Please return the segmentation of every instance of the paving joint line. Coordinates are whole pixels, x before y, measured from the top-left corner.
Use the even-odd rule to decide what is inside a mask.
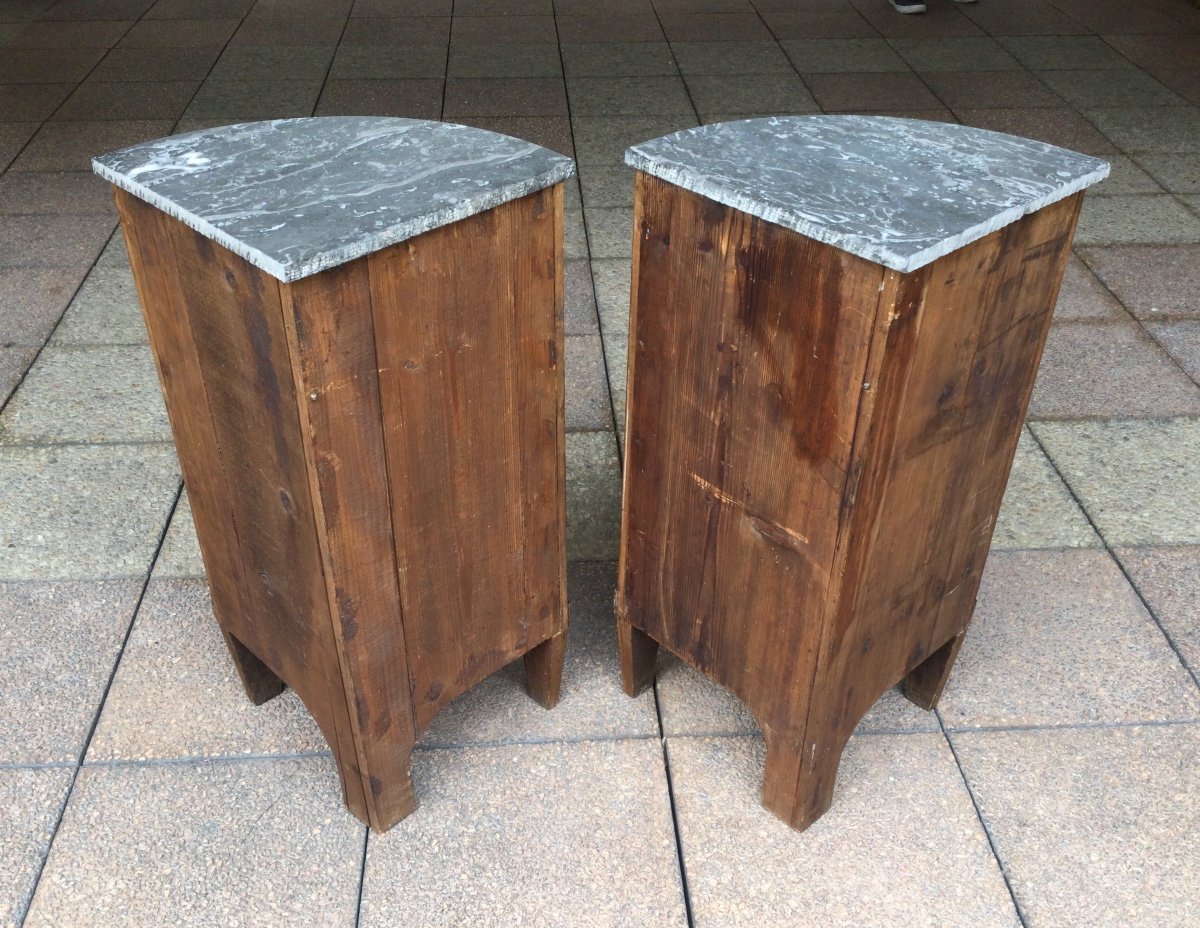
[[[353,2],[347,9],[346,18],[337,39],[333,44],[333,51],[326,69],[325,74],[321,81],[321,87],[312,108],[310,115],[315,116],[321,102],[324,97],[337,54],[342,45],[342,41],[348,28],[353,8]]]
[[[660,748],[665,776],[676,851],[677,865],[679,870],[681,894],[684,905],[686,921],[689,928],[695,928],[696,922],[688,879],[682,835],[668,747],[662,720],[662,705],[659,698],[657,673],[652,681],[652,690],[659,733]]]

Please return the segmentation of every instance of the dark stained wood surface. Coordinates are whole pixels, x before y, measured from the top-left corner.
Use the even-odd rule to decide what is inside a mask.
[[[754,713],[768,742],[763,803],[795,827],[805,828],[828,807],[843,746],[867,708],[907,674],[905,693],[928,709],[936,704],[971,616],[986,555],[1069,249],[1081,197],[1065,200],[905,276],[639,174],[636,194],[625,497],[617,634],[626,688],[632,692],[649,677],[654,646],[638,636],[638,629],[736,693]]]

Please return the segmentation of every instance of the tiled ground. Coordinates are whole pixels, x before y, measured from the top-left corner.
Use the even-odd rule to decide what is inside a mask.
[[[0,925],[629,926],[1185,926],[1200,920],[1200,10],[1186,0],[932,0],[926,17],[903,17],[872,0],[0,0],[0,759]],[[815,111],[905,113],[1028,134],[1111,158],[1114,177],[1089,195],[973,626],[938,714],[922,713],[892,693],[871,712],[846,751],[833,810],[806,834],[792,834],[757,805],[764,750],[752,718],[724,692],[664,657],[655,690],[631,701],[620,692],[611,630],[627,327],[630,176],[619,160],[625,145],[705,120]],[[524,698],[515,668],[500,673],[455,703],[431,728],[413,762],[421,809],[386,836],[370,835],[342,810],[331,760],[311,719],[291,694],[256,710],[243,699],[215,627],[124,252],[106,187],[86,172],[91,154],[177,130],[257,118],[348,112],[443,117],[520,135],[577,156],[581,178],[570,185],[567,282],[572,639],[562,706],[548,714]]]

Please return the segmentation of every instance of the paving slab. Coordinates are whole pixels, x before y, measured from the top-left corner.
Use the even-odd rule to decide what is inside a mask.
[[[588,117],[621,115],[638,116],[654,115],[691,117],[695,113],[687,89],[680,77],[640,76],[603,78],[595,77],[568,78],[567,85],[572,115]]]
[[[21,150],[37,130],[39,123],[35,122],[0,122],[0,170],[5,169]],[[8,88],[0,89],[0,100],[6,99]],[[5,111],[0,103],[0,118],[11,118]],[[42,116],[34,117],[40,119],[50,114],[47,112]]]
[[[1065,102],[1033,74],[1026,71],[999,70],[961,71],[922,71],[919,76],[947,106],[955,109],[998,108],[1062,107]]]
[[[98,711],[141,592],[141,580],[60,583],[0,583],[0,615],[5,616],[0,635],[0,764],[35,764],[77,762]]]
[[[1186,101],[1144,72],[1134,69],[1118,70],[1080,70],[1037,71],[1039,78],[1074,106],[1084,109],[1099,107],[1140,107],[1186,105]]]
[[[606,332],[602,342],[608,373],[608,392],[611,398],[615,423],[619,431],[623,433],[626,425],[628,364],[628,336],[619,332]]]
[[[1096,723],[1200,720],[1200,692],[1135,592],[1107,551],[1080,550],[1072,551],[996,552],[989,557],[974,618],[938,708],[947,728],[1042,726]]]
[[[231,122],[289,118],[311,116],[323,83],[319,80],[207,80],[193,98],[183,115],[193,118],[226,120]]]
[[[139,81],[204,80],[223,48],[218,46],[142,48],[119,47],[112,49],[89,75],[89,80],[120,81]]]
[[[1028,412],[1029,419],[1127,418],[1200,414],[1200,389],[1135,322],[1119,323],[1052,325],[1046,344]]]
[[[53,447],[0,446],[0,509],[6,516],[0,527],[0,581],[140,577],[147,572],[179,487],[179,470],[173,448],[168,445],[119,445],[96,447],[74,445]]]
[[[967,37],[894,38],[889,43],[901,57],[916,71],[978,71],[1021,70],[1021,64],[993,37]]]
[[[1120,304],[1078,256],[1072,255],[1068,261],[1054,313],[1054,322],[1093,321],[1128,321],[1129,317]]]
[[[779,43],[798,72],[805,73],[856,72],[893,72],[910,70],[908,65],[883,38],[819,38],[815,39],[792,39]]]
[[[181,497],[169,524],[153,569],[153,579],[204,578],[206,573],[196,533],[189,500],[186,491]]]
[[[634,76],[675,76],[678,72],[677,64],[672,53],[672,47],[664,41],[657,42],[572,44],[564,42],[560,47],[565,73],[568,78]]]
[[[318,116],[359,115],[382,116],[397,116],[421,119],[438,119],[442,113],[443,81],[432,79],[383,80],[330,80],[326,82],[314,112]]]
[[[1159,182],[1165,190],[1173,193],[1191,194],[1200,193],[1200,154],[1192,153],[1170,153],[1166,154],[1145,154],[1137,156],[1136,162]]]
[[[56,121],[158,119],[173,120],[181,116],[201,85],[199,81],[176,81],[112,82],[89,81],[82,83],[55,112],[51,118]]]
[[[1084,116],[1126,153],[1191,153],[1200,148],[1200,112],[1194,107],[1180,108],[1172,106],[1109,107],[1085,110]]]
[[[705,75],[794,74],[795,70],[777,41],[763,42],[676,42],[671,45],[679,70],[684,76]]]
[[[456,44],[451,51],[447,73],[449,78],[561,78],[563,66],[558,45],[551,43],[532,43],[491,45],[486,43],[476,44]]]
[[[207,76],[207,80],[325,80],[335,51],[333,45],[252,47],[239,45],[226,48]]]
[[[1128,156],[1111,154],[1105,157],[1110,165],[1110,176],[1089,190],[1089,196],[1100,196],[1153,193],[1158,194],[1163,193],[1163,188]]]
[[[811,2],[800,3],[792,0],[759,0],[755,5],[774,35],[782,40],[826,38],[853,38],[876,37],[880,34],[848,3]]]
[[[1133,65],[1128,58],[1118,52],[1097,35],[1074,36],[1063,34],[1049,35],[1024,35],[999,38],[999,42],[1015,57],[1028,68],[1038,70],[1095,69],[1131,69]]]
[[[496,743],[580,740],[621,737],[658,737],[658,721],[653,693],[647,692],[632,700],[622,691],[617,657],[613,600],[616,578],[615,565],[611,563],[572,564],[567,571],[570,608],[568,639],[561,703],[548,712],[532,701],[525,692],[523,669],[519,660],[481,682],[441,711],[421,738],[420,748]]]
[[[170,20],[153,20],[145,19],[138,22],[124,35],[118,44],[120,48],[220,47],[230,40],[239,24],[239,18],[207,18],[199,20],[180,19]]]
[[[1200,545],[1171,548],[1117,548],[1114,553],[1151,610],[1163,627],[1193,675],[1200,675]]]
[[[565,332],[567,336],[599,334],[598,319],[593,285],[588,261],[580,259],[564,261],[564,300]]]
[[[879,33],[889,38],[924,38],[974,36],[983,36],[983,30],[963,14],[957,5],[940,0],[927,0],[927,14],[919,16],[899,15],[888,5],[882,7],[871,0],[850,0],[860,14]]]
[[[613,426],[613,416],[608,394],[604,353],[600,337],[596,335],[583,336],[566,336],[564,348],[564,361],[566,381],[566,426],[568,430],[611,430]]]
[[[36,349],[31,347],[14,347],[12,348],[0,348],[0,404],[5,403],[18,384],[36,355]]]
[[[1044,453],[1026,429],[1021,434],[993,535],[991,550],[1099,547],[1103,544],[1067,487]]]
[[[136,766],[91,766],[81,770],[25,923],[26,928],[69,925],[143,926],[150,925],[197,926],[271,923],[326,928],[354,926],[364,827],[342,808],[342,793],[330,758]]]
[[[766,928],[812,924],[827,926],[891,925],[966,925],[1015,927],[1021,925],[947,743],[940,734],[852,736],[843,756],[831,809],[804,833],[795,833],[759,805],[765,750],[760,738],[671,738],[668,745],[679,830],[693,915],[697,925]]]
[[[726,76],[692,75],[687,78],[688,92],[703,121],[709,121],[709,117],[715,114],[726,116],[733,114],[758,115],[780,115],[818,113],[820,109],[801,78],[794,74],[745,75],[732,82]]]
[[[566,444],[568,523],[568,539],[567,548],[569,561],[612,560],[616,559],[619,537],[621,475],[615,436],[612,432],[581,432],[568,434]]]
[[[954,108],[953,113],[963,124],[1033,139],[1103,158],[1111,154],[1119,153],[1116,146],[1091,123],[1069,107],[1027,107],[1023,108]]]
[[[86,269],[91,265],[116,226],[116,217],[100,214],[44,215],[0,215],[0,240],[6,243],[0,254],[0,269],[15,268],[59,268]]]
[[[117,215],[110,186],[93,174],[81,172],[13,172],[0,177],[0,214],[67,213],[102,213],[116,219]]]
[[[72,770],[63,768],[0,769],[0,830],[6,837],[0,847],[0,924],[19,926],[24,916],[72,778]]]
[[[330,80],[395,79],[442,79],[446,76],[447,58],[447,47],[434,45],[377,46],[371,45],[342,45],[337,48],[329,74]]]
[[[953,734],[955,748],[1028,924],[1085,928],[1157,928],[1188,925],[1200,887],[1200,870],[1193,864],[1200,856],[1200,725]]]
[[[98,154],[126,147],[149,140],[169,135],[172,128],[172,120],[99,120],[94,121],[63,123],[48,123],[42,126],[9,168],[14,171],[91,171],[91,159]]]
[[[514,16],[492,15],[454,16],[451,27],[451,45],[487,42],[494,44],[519,44],[553,42],[558,40],[555,18],[550,15],[520,15]]]
[[[629,261],[632,250],[632,213],[626,208],[590,208],[584,213],[587,230],[589,253],[596,258],[611,258]]]
[[[579,180],[586,209],[617,207],[632,211],[634,175],[626,165],[601,166],[597,165],[589,165],[580,171]]]
[[[1200,246],[1132,245],[1128,246],[1081,248],[1080,254],[1097,276],[1138,319],[1148,320],[1170,317],[1200,317]]]
[[[168,759],[247,755],[318,753],[328,749],[318,727],[294,692],[289,690],[261,706],[254,706],[245,694],[215,620],[206,582],[201,579],[164,580],[155,578],[149,584],[91,742],[87,761]]]
[[[1154,421],[1073,422],[1038,422],[1030,426],[1108,544],[1112,546],[1200,544],[1200,496],[1195,491],[1200,484],[1200,420],[1183,418]]]
[[[452,78],[446,82],[444,114],[447,119],[474,116],[568,116],[567,97],[562,79],[557,77],[544,78]]]
[[[939,107],[940,101],[916,75],[910,72],[883,73],[873,72],[851,73],[838,73],[804,74],[805,81],[816,100],[826,112],[898,111]]]
[[[628,333],[630,305],[630,285],[631,269],[628,261],[617,259],[598,259],[591,262],[591,270],[595,284],[596,296],[601,326],[607,343],[610,334]]]
[[[247,18],[228,41],[231,46],[312,46],[333,45],[341,39],[348,44],[365,42],[372,37],[379,39],[373,44],[444,44],[446,31],[444,20],[427,33],[419,29],[395,31],[383,29],[372,32],[371,28],[378,20],[359,20],[366,28],[361,31],[353,30],[354,23],[348,24],[344,15],[325,16],[315,15],[301,17]]]
[[[85,442],[92,443],[171,441],[171,434],[152,356],[147,346],[55,346],[44,349],[0,419],[0,444]]]
[[[632,145],[699,124],[694,116],[601,116],[597,117],[578,117],[572,120],[575,142],[576,159],[582,164],[618,165],[623,163],[625,149]]]
[[[1154,338],[1193,381],[1200,383],[1200,319],[1173,322],[1151,323],[1146,324],[1147,329]]]
[[[0,345],[40,348],[60,318],[87,271],[85,266],[62,268],[18,268],[0,269]]]
[[[1200,242],[1200,220],[1173,197],[1165,194],[1129,196],[1086,196],[1076,230],[1075,241],[1078,246],[1105,244],[1140,243],[1175,244]]]
[[[669,798],[659,741],[653,739],[418,751],[414,758],[414,780],[420,808],[382,837],[372,833],[367,850],[360,925],[365,928],[410,924],[491,926],[572,924],[656,928],[680,928],[687,924],[676,857]]]
[[[665,37],[662,25],[649,6],[641,10],[632,10],[620,16],[576,15],[558,15],[554,20],[560,41],[568,44],[607,43],[662,43]]]
[[[127,264],[123,267],[106,264],[102,257],[90,272],[67,308],[51,339],[51,345],[144,345],[149,343],[138,296],[131,272]]]

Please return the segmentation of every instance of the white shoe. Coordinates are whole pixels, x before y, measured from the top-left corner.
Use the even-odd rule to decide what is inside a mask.
[[[907,14],[926,13],[926,6],[923,0],[890,0],[892,7],[902,13]]]

